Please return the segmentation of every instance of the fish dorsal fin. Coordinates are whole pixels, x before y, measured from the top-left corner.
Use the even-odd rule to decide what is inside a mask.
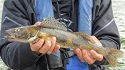
[[[88,40],[94,44],[95,42],[87,33],[83,32],[74,32],[75,34],[84,38]]]
[[[54,18],[52,17],[48,17],[50,18],[47,18],[43,21],[42,21],[41,25],[44,26],[55,28],[63,30],[66,30],[67,32],[67,29],[64,24],[60,22]]]

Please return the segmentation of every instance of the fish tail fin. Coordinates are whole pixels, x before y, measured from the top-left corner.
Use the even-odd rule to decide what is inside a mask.
[[[113,67],[116,67],[118,63],[118,60],[117,59],[123,56],[124,52],[123,54],[123,51],[111,48],[108,48],[106,49],[110,51],[108,53],[106,50],[106,55],[103,57],[105,57],[109,64],[110,65]]]

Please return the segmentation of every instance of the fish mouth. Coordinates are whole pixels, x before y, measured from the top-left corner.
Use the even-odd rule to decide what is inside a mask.
[[[5,32],[9,35],[4,36],[4,39],[7,39],[9,41],[19,41],[19,39],[15,37],[17,37],[17,34],[12,31],[14,30],[10,29],[9,30],[5,30]]]
[[[4,36],[4,39],[6,39],[10,41],[14,41],[17,40],[14,33],[12,33],[7,30],[5,32],[9,35]]]
[[[14,38],[15,38],[15,34],[10,28],[9,30],[5,30],[5,31],[8,35],[4,37],[10,37],[11,39],[11,37]]]
[[[6,39],[10,41],[14,41],[15,37],[14,36],[10,36],[6,35],[8,36],[4,36],[4,39]]]
[[[25,40],[23,39],[16,38],[14,35],[7,35],[3,37],[5,38],[4,39],[8,40],[9,41],[18,41],[22,42],[26,40],[25,38]]]

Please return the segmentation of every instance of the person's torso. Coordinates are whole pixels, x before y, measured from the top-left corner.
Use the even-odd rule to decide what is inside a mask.
[[[78,24],[77,26],[78,22],[78,0],[74,0],[77,2],[74,2],[74,6],[72,2],[73,1],[69,1],[65,0],[61,2],[62,1],[60,0],[59,0],[60,2],[56,3],[58,2],[53,2],[54,18],[55,16],[56,19],[63,18],[61,19],[66,19],[71,21],[75,24],[73,24],[68,27],[74,31],[77,31],[78,29],[77,30],[78,26],[77,28]],[[29,69],[35,70],[33,69],[38,70],[39,70],[39,66],[38,65],[44,62],[41,62],[40,60],[35,63],[37,64],[32,65],[32,66],[25,69],[23,70],[31,70]],[[31,19],[34,19],[33,23],[37,22],[36,21],[35,18],[36,20],[36,16],[35,16]],[[32,8],[34,11],[33,7],[34,7],[31,2]],[[62,20],[61,20],[59,21],[64,21]],[[46,64],[46,63],[47,62],[43,63]],[[35,15],[35,10],[34,13]],[[59,14],[60,11],[60,16]],[[71,18],[74,17],[76,18]],[[96,69],[96,66],[95,67]]]

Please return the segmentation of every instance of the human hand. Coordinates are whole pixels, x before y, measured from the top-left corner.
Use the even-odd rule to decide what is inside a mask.
[[[92,50],[88,51],[79,49],[80,48],[76,48],[75,50],[74,48],[74,51],[79,58],[82,62],[87,62],[89,64],[93,64],[96,60],[101,61],[103,60],[103,55],[97,53],[96,51]],[[95,44],[102,46],[102,45],[98,39],[94,36],[91,36],[91,37],[95,42]]]
[[[40,54],[40,53],[43,54],[50,54],[58,51],[60,47],[60,46],[56,44],[56,37],[51,37],[53,38],[50,38],[46,40],[41,39],[37,42],[35,44],[31,43],[30,44],[31,49],[32,51],[37,53]],[[42,23],[40,22],[36,22],[35,25],[40,25]]]
[[[41,25],[42,22],[37,22],[33,25]]]
[[[53,37],[50,39],[45,40],[41,39],[37,42],[35,44],[31,43],[30,42],[30,47],[33,52],[40,54],[49,54],[57,52],[59,50],[60,46],[56,44],[56,37]]]

